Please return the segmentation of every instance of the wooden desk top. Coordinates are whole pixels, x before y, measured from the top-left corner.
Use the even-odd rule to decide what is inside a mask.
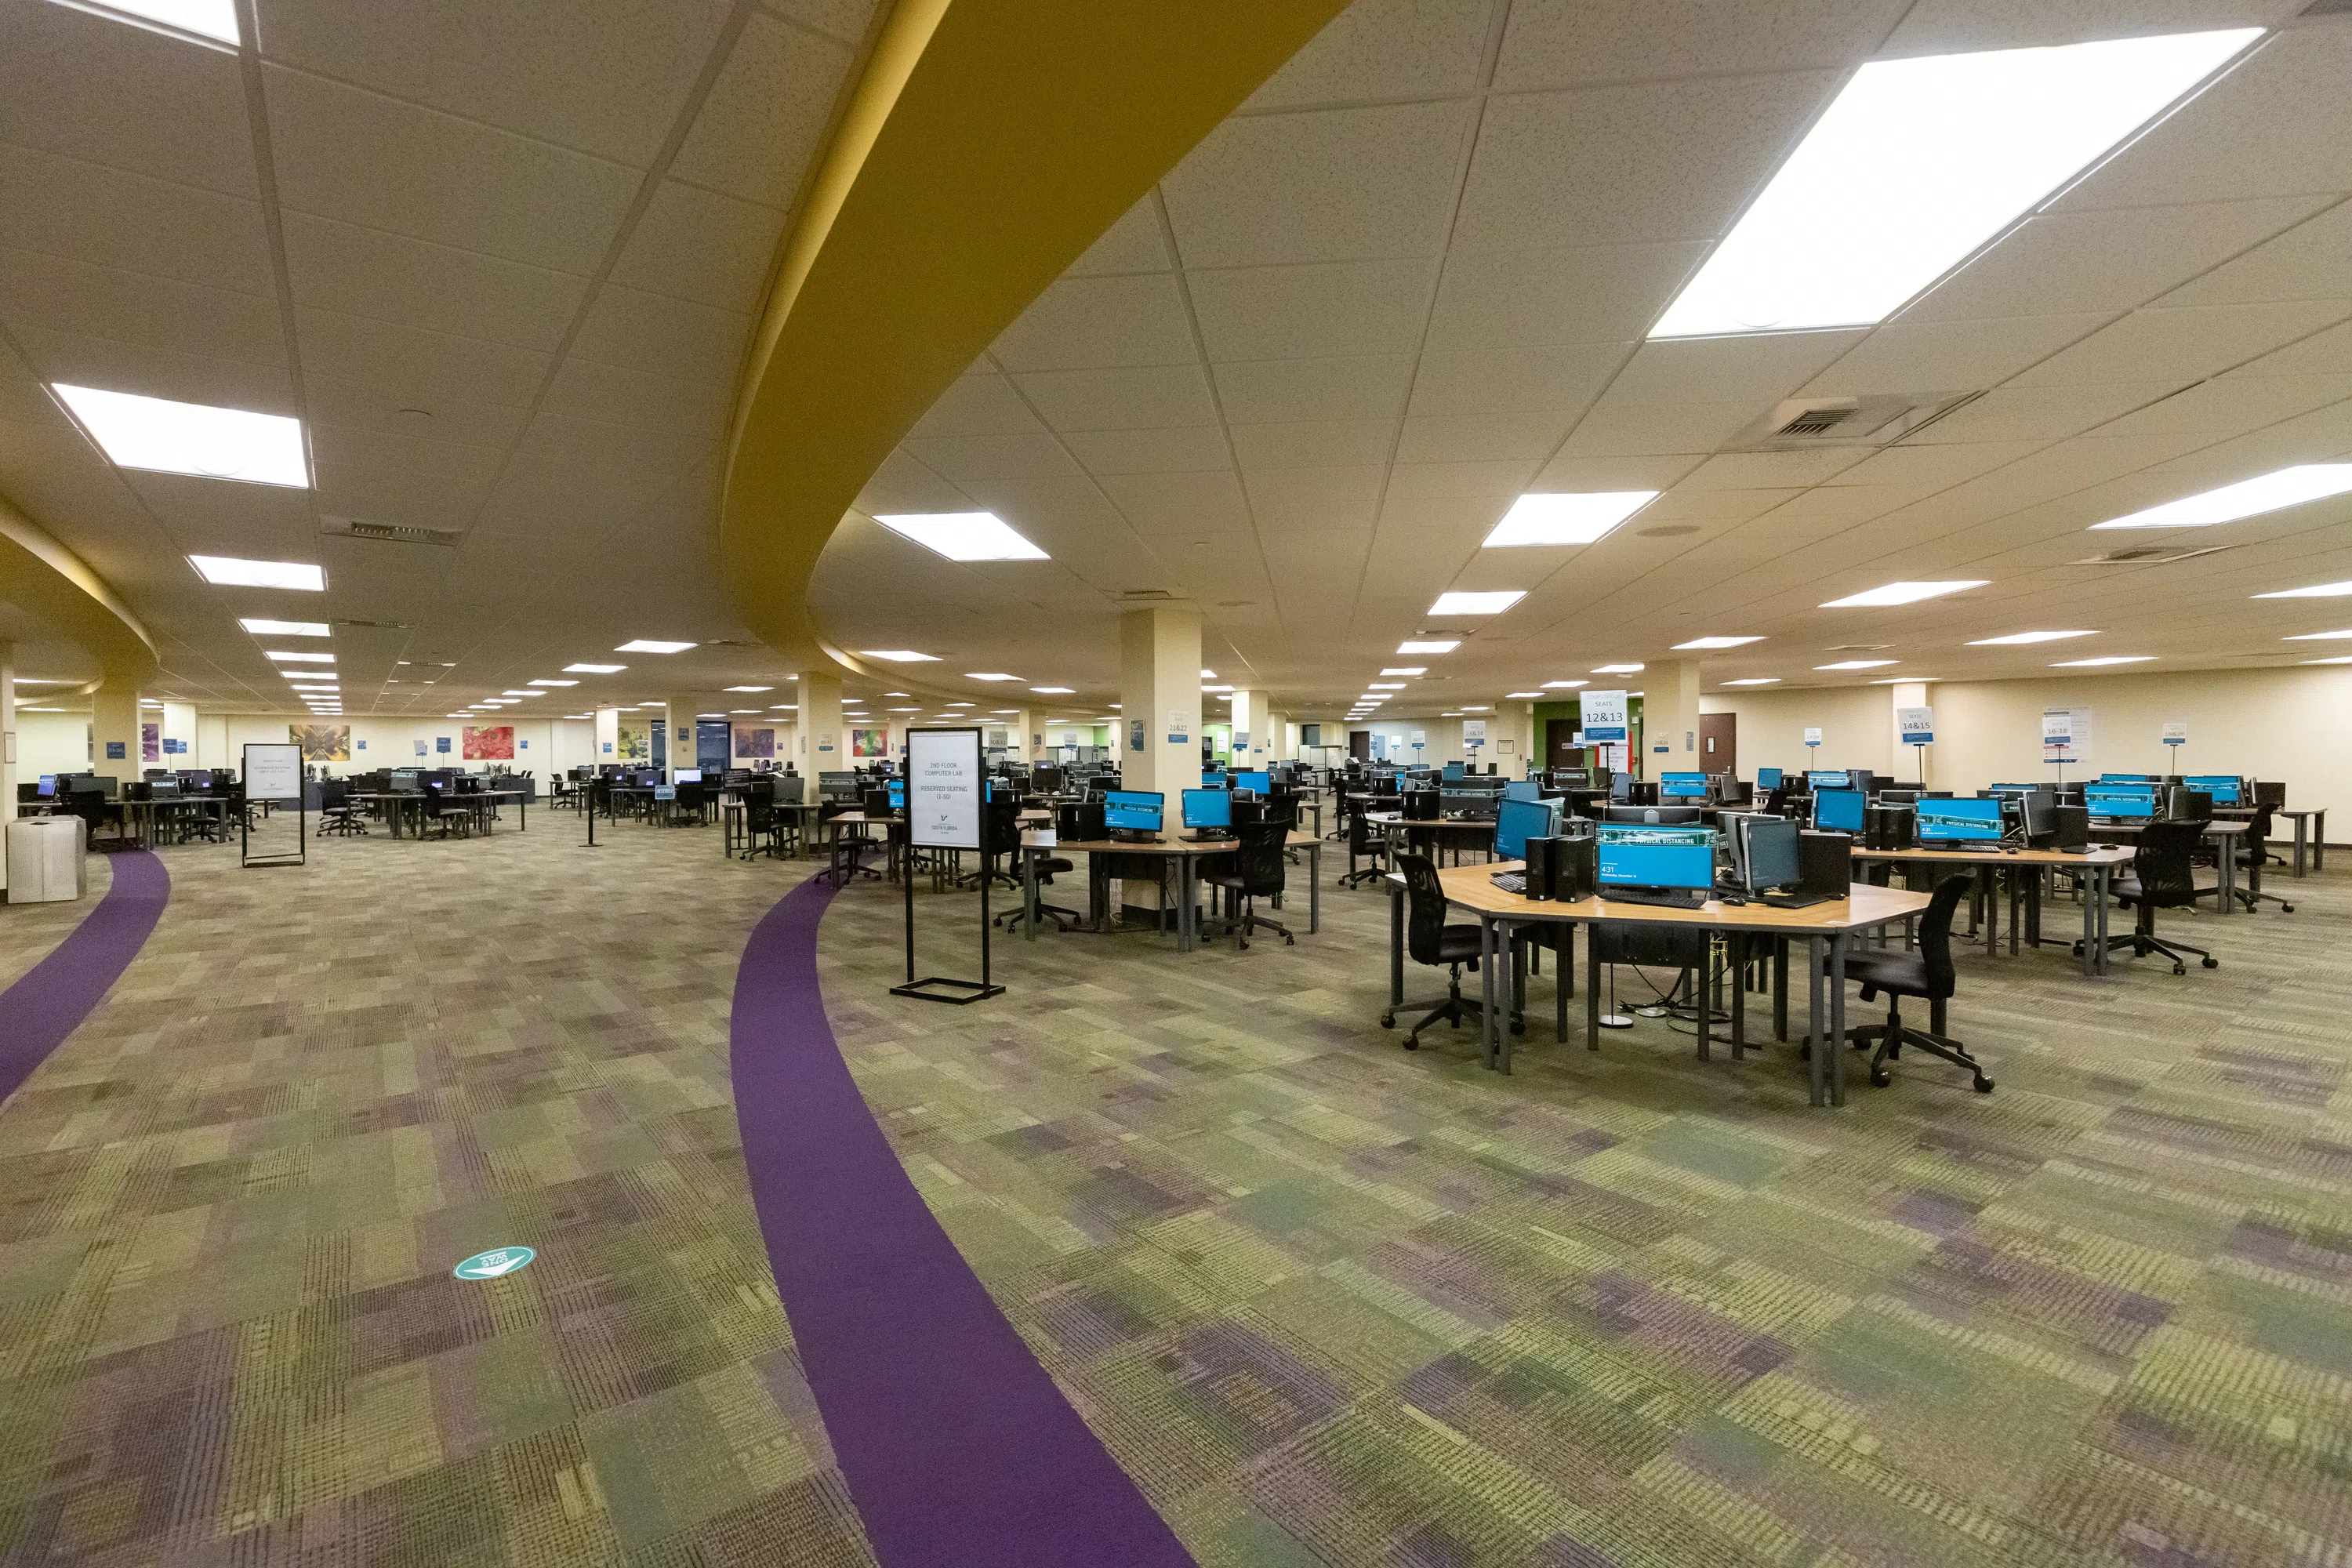
[[[1999,848],[1944,851],[1915,847],[1900,849],[1870,849],[1856,846],[1851,851],[1856,858],[1917,863],[1949,863],[1957,865],[2003,864],[2049,865],[2074,867],[2127,864],[2135,858],[2135,851],[2122,847],[2110,849],[2095,848],[2080,852],[2053,849],[2021,849],[2013,855]]]
[[[1237,838],[1204,843],[1162,837],[1150,842],[1090,841],[1062,840],[1051,846],[1036,844],[1032,834],[1023,835],[1024,847],[1093,853],[1152,855],[1165,857],[1228,854],[1237,852],[1241,845]],[[1295,830],[1286,837],[1285,848],[1318,847],[1323,841],[1311,833]]]
[[[1496,888],[1489,878],[1497,871],[1524,869],[1522,862],[1498,862],[1488,865],[1439,869],[1439,878],[1449,902],[1475,912],[1532,921],[1590,922],[1599,921],[1695,926],[1710,929],[1757,930],[1824,935],[1874,927],[1925,910],[1931,900],[1927,894],[1866,884],[1853,884],[1848,899],[1799,909],[1779,909],[1759,902],[1732,907],[1712,899],[1697,910],[1607,900],[1597,897],[1569,902],[1528,900]]]
[[[2202,825],[2205,836],[2223,837],[2244,835],[2251,828],[2251,821],[2211,820]],[[2103,822],[2095,820],[2091,826],[2094,837],[2135,834],[2147,824],[2141,823]]]

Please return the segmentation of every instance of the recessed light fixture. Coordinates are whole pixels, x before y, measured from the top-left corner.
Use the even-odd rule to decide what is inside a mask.
[[[1586,545],[1599,541],[1658,496],[1654,489],[1618,492],[1521,494],[1483,542],[1483,548]]]
[[[2340,665],[2352,664],[2352,656],[2338,656],[2298,661],[2305,665]]]
[[[1820,605],[1823,608],[1872,607],[1899,606],[1984,585],[1989,580],[1947,580],[1943,581],[1898,581]]]
[[[1674,651],[1724,649],[1746,646],[1764,639],[1759,637],[1704,637],[1674,646]]]
[[[1033,693],[1053,695],[1072,694],[1075,689],[1056,686],[1032,687]]]
[[[1216,672],[1212,669],[1204,668],[1201,670],[1201,675],[1203,679],[1215,679]]]
[[[1505,700],[1540,699],[1540,693],[1534,691],[1507,692]]]
[[[508,698],[516,699],[535,698],[546,695],[545,691],[521,689],[507,689],[502,690],[502,695]]]
[[[1023,679],[1014,675],[1000,672],[967,672],[966,679],[993,682],[1005,682],[1017,681]]]
[[[283,663],[335,663],[335,654],[326,652],[276,650],[265,650],[270,659]]]
[[[1650,332],[1655,339],[1867,325],[1885,319],[2263,35],[2256,27],[1868,62],[1859,68]]]
[[[929,514],[875,514],[875,521],[889,530],[952,561],[971,562],[1049,559],[1047,554],[989,511]]]
[[[1525,596],[1525,591],[1509,590],[1484,592],[1452,591],[1441,594],[1428,613],[1434,616],[1463,615],[1492,615],[1503,613]]]
[[[241,627],[248,633],[257,636],[282,636],[327,637],[331,635],[331,626],[326,623],[279,620],[247,617],[239,619]]]
[[[2256,599],[2281,599],[2315,597],[2332,597],[2352,595],[2352,580],[2319,584],[2291,590],[2278,591],[2251,595]]]
[[[1613,663],[1593,668],[1591,674],[1629,674],[1642,672],[1645,668],[1644,663],[1632,662],[1630,663]]]
[[[2352,640],[2352,629],[2348,629],[2312,634],[2304,634],[2286,637],[2281,640]]]
[[[1781,678],[1744,678],[1722,682],[1726,686],[1748,687],[1779,683]]]
[[[563,667],[567,673],[590,673],[605,674],[621,672],[626,669],[627,666],[614,664],[575,663]]]
[[[2119,665],[2152,661],[2156,656],[2105,656],[2097,658],[2055,663],[2051,668],[2086,668]]]
[[[53,383],[53,389],[113,463],[120,468],[306,489],[310,483],[300,421],[296,418]]]
[[[1918,684],[1933,683],[1941,678],[1917,675],[1906,675],[1899,678],[1880,678],[1870,680],[1865,684],[1881,685]]]
[[[72,8],[169,37],[180,37],[211,47],[222,45],[234,51],[240,38],[232,0],[59,0]]]
[[[639,638],[619,646],[614,651],[622,651],[663,654],[673,654],[691,648],[698,645],[691,641],[677,641]]]
[[[902,691],[888,691],[881,694],[886,698],[896,698],[904,699],[911,695]]]
[[[937,657],[908,649],[869,649],[861,651],[861,657],[872,658],[898,663],[928,662],[938,662]]]
[[[1583,679],[1566,679],[1544,682],[1544,689],[1559,689],[1582,688],[1590,683]]]
[[[1376,691],[1394,691],[1405,689],[1406,682],[1374,682],[1367,684],[1370,690]]]
[[[326,585],[323,568],[310,563],[259,561],[190,554],[189,563],[206,582],[215,585],[262,587],[322,592]]]
[[[769,685],[739,685],[730,687],[723,689],[731,692],[751,693],[770,691],[775,688]]]
[[[1379,673],[1383,676],[1398,676],[1417,677],[1426,673],[1426,667],[1391,667],[1382,668]]]
[[[1402,655],[1441,655],[1452,652],[1460,646],[1459,639],[1452,640],[1411,640],[1400,644],[1397,652]]]
[[[2352,463],[2296,465],[2091,526],[2095,530],[2210,526],[2264,513],[2352,490]]]
[[[1895,660],[1875,659],[1853,659],[1813,667],[1816,671],[1843,671],[1888,667],[1899,662]]]
[[[1462,711],[1466,713],[1476,712],[1483,713],[1490,710],[1491,705],[1465,705]]]
[[[887,710],[895,713],[909,713],[919,712],[919,708],[914,707],[895,707]]]
[[[528,684],[534,687],[548,688],[566,688],[577,686],[580,682],[573,680],[547,678],[536,678],[530,680]]]
[[[2021,646],[2098,635],[2093,630],[2053,630],[2023,632],[1971,641],[1965,646]]]

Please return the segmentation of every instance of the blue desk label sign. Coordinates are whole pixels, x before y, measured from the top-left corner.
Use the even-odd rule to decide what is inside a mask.
[[[510,1247],[480,1253],[461,1261],[453,1270],[454,1277],[463,1279],[477,1280],[494,1279],[520,1270],[536,1258],[535,1249],[526,1247]]]

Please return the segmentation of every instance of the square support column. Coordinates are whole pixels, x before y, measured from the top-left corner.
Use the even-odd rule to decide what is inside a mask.
[[[1121,619],[1121,732],[1117,738],[1115,752],[1126,789],[1160,792],[1168,797],[1171,814],[1179,792],[1201,784],[1200,750],[1204,717],[1202,713],[1201,617],[1197,610],[1156,607],[1126,611]]]
[[[140,700],[137,686],[109,677],[92,695],[92,771],[99,774],[133,782],[141,777]]]
[[[800,755],[796,758],[804,780],[804,798],[814,802],[817,797],[819,773],[850,770],[842,717],[842,682],[837,675],[804,670],[796,677]]]
[[[594,710],[593,763],[600,765],[619,762],[617,744],[619,715],[616,708],[600,707]]]
[[[1700,709],[1701,664],[1697,659],[1664,661],[1650,666],[1644,675],[1643,718],[1643,744],[1646,754],[1636,766],[1641,777],[1654,780],[1664,771],[1697,771],[1702,765],[1697,742]]]
[[[16,706],[14,642],[0,639],[0,894],[9,886],[5,840],[5,826],[17,816],[18,742]]]

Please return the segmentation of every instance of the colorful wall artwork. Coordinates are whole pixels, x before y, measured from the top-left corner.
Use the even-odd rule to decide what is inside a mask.
[[[748,759],[772,759],[776,754],[775,733],[773,728],[758,728],[736,727],[733,731],[733,753],[735,757]]]
[[[881,758],[888,755],[887,745],[887,729],[853,729],[850,732],[853,758]]]
[[[351,760],[351,727],[347,724],[305,724],[289,726],[289,742],[300,747],[302,758],[306,761],[327,762],[347,762]]]
[[[142,761],[149,763],[160,762],[162,746],[160,723],[142,722],[141,726]]]
[[[653,725],[644,721],[622,721],[616,726],[615,759],[623,763],[649,763],[653,761]]]
[[[514,729],[510,726],[465,726],[462,731],[462,761],[512,760],[515,755]]]

